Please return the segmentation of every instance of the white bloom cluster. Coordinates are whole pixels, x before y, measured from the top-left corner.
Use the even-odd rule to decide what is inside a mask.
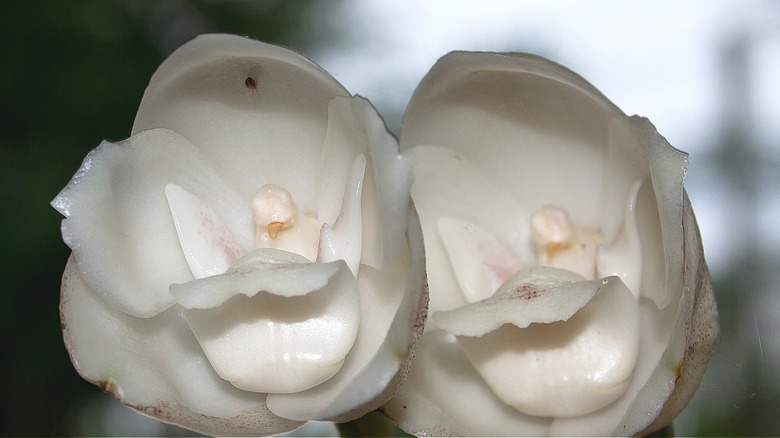
[[[670,146],[646,119],[626,116],[586,81],[563,67],[530,55],[454,52],[442,58],[420,84],[407,109],[399,146],[367,100],[352,96],[320,67],[286,49],[231,35],[204,35],[182,46],[160,66],[144,94],[130,138],[117,144],[105,142],[93,151],[52,204],[63,215],[62,234],[72,253],[63,275],[61,309],[65,343],[77,372],[141,413],[213,435],[266,435],[291,431],[309,420],[349,421],[380,407],[407,432],[422,435],[625,435],[647,433],[667,425],[689,401],[701,378],[718,336],[717,312],[696,222],[683,186],[688,156]]]

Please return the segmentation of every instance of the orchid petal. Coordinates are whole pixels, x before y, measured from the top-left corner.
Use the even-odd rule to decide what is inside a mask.
[[[302,296],[325,287],[339,271],[340,263],[311,263],[303,257],[295,253],[269,248],[254,250],[240,259],[224,273],[181,284],[171,284],[170,293],[184,309],[210,309],[218,307],[237,295],[243,295],[250,298],[262,291],[281,297],[293,297]]]
[[[172,287],[172,294],[177,297],[189,308],[184,315],[215,371],[238,388],[260,393],[299,392],[318,385],[332,377],[341,367],[345,357],[352,347],[358,332],[360,301],[356,281],[343,260],[327,264],[310,264],[303,257],[292,254],[286,258],[279,250],[262,249],[241,260],[224,274]]]
[[[512,254],[491,234],[477,225],[464,220],[444,216],[437,221],[437,227],[459,286],[467,302],[472,303],[489,297],[510,277],[522,268],[522,263]]]
[[[423,335],[415,362],[405,384],[398,393],[384,408],[385,413],[400,425],[401,429],[418,436],[506,436],[508,431],[520,431],[529,436],[545,436],[552,419],[525,415],[512,408],[499,399],[471,365],[453,336],[440,329],[432,329]],[[454,391],[442,391],[441,388],[454,388]]]
[[[316,211],[318,193],[317,178],[328,119],[328,105],[335,96],[350,97],[345,89],[326,72],[309,60],[288,49],[233,35],[201,35],[174,51],[153,75],[145,92],[135,119],[132,133],[159,127],[170,129],[189,139],[206,156],[213,167],[231,178],[243,198],[248,199],[260,187],[271,182],[288,190],[302,211],[307,213]]]
[[[215,212],[195,195],[174,184],[168,184],[165,188],[165,192],[182,249],[193,276],[197,279],[223,273],[241,254],[241,248]]]
[[[588,282],[567,282],[556,272],[548,272],[541,275],[535,273],[531,283],[525,282],[504,296],[509,300],[485,304],[495,309],[502,304],[514,311],[494,311],[493,315],[476,306],[474,314],[468,314],[442,328],[449,330],[449,325],[455,325],[455,334],[464,332],[470,325],[484,331],[488,328],[479,318],[491,318],[493,327],[508,317],[512,322],[475,338],[473,330],[457,338],[466,355],[498,397],[521,412],[542,417],[571,417],[590,413],[609,405],[623,394],[631,379],[640,349],[639,308],[631,291],[616,277]],[[434,317],[437,325],[442,326],[437,313]],[[565,301],[568,294],[574,304]],[[475,304],[464,308],[465,313]],[[576,309],[584,300],[586,305]]]
[[[265,395],[240,391],[218,376],[212,369],[182,315],[173,307],[153,318],[138,318],[119,311],[109,302],[99,299],[100,295],[84,281],[72,256],[63,274],[61,311],[65,344],[76,368],[82,377],[100,386],[127,405],[142,413],[176,424],[186,424],[191,430],[210,435],[250,435],[262,430],[269,434],[285,432],[299,427],[302,423],[278,417],[265,408]]]
[[[638,181],[633,184],[623,216],[623,224],[614,242],[609,245],[599,247],[596,252],[596,269],[597,277],[605,277],[611,275],[618,275],[638,299],[641,292],[642,268],[643,263],[641,242],[637,227],[636,210],[637,198],[643,181]]]
[[[581,227],[598,228],[602,211],[600,202],[594,202],[593,194],[602,192],[602,177],[608,174],[606,166],[608,136],[607,119],[623,114],[597,90],[577,75],[549,61],[530,55],[453,52],[439,60],[418,86],[405,114],[400,142],[401,151],[430,146],[445,147],[482,172],[482,178],[487,178],[529,213],[549,204],[564,206]]]
[[[447,293],[460,289],[450,255],[436,223],[440,217],[458,218],[486,230],[499,241],[505,244],[511,255],[520,263],[526,266],[533,265],[534,255],[530,245],[530,229],[527,221],[517,220],[530,216],[530,212],[521,207],[508,193],[497,186],[488,175],[484,175],[456,152],[440,147],[421,146],[409,151],[414,164],[415,180],[412,194],[419,212],[425,238],[427,267],[431,298],[431,313],[441,310],[448,310],[468,303],[462,294]]]
[[[346,187],[346,193],[343,200],[343,206],[339,217],[332,228],[326,223],[322,225],[317,260],[319,262],[329,262],[340,259],[345,261],[354,275],[357,276],[363,246],[362,241],[363,230],[361,216],[361,199],[366,163],[364,154],[359,154],[354,161]]]
[[[235,195],[236,191],[208,166],[208,160],[184,138],[172,131],[160,129],[141,133],[119,144],[105,142],[86,157],[80,170],[51,204],[66,217],[62,223],[63,238],[73,251],[78,265],[90,287],[102,294],[119,309],[134,316],[147,317],[158,314],[172,305],[175,299],[168,293],[168,284],[190,281],[192,276],[178,238],[165,193],[166,185],[173,183],[186,189],[199,188],[198,195],[226,219],[224,226],[239,242],[250,243],[251,220],[246,212],[242,211],[243,204]]]
[[[616,285],[615,278],[587,281],[580,275],[567,270],[545,267],[538,267],[522,271],[513,276],[499,288],[492,297],[449,311],[438,312],[433,315],[436,326],[458,336],[478,337],[486,334],[505,324],[512,324],[519,328],[525,328],[534,323],[552,323],[560,321],[566,321],[584,306],[601,290]]]
[[[366,155],[367,163],[362,200],[363,245],[360,262],[381,269],[385,261],[393,259],[406,229],[405,203],[408,198],[412,183],[412,170],[409,158],[398,154],[396,145],[376,111],[367,100],[357,97],[352,99],[334,98],[330,103],[327,133],[322,156],[318,216],[323,223],[333,225],[340,213],[344,195],[343,187],[347,184],[350,166],[356,155],[362,151]]]

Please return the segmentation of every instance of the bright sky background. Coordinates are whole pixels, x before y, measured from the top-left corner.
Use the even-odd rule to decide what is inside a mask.
[[[780,5],[769,0],[706,0],[637,2],[609,0],[597,1],[473,1],[453,0],[431,1],[348,0],[335,18],[348,35],[348,44],[313,56],[353,93],[367,97],[376,105],[393,132],[399,131],[401,114],[418,82],[439,57],[453,50],[498,51],[525,51],[543,55],[576,71],[592,83],[628,114],[646,115],[673,145],[692,154],[687,186],[697,211],[711,268],[716,269],[730,262],[728,255],[733,244],[723,211],[723,194],[705,179],[713,177],[698,170],[717,134],[721,101],[720,51],[726,42],[745,31],[750,41],[751,78],[757,131],[771,150],[780,151]],[[775,226],[780,208],[780,197],[768,196],[766,204],[775,206],[761,213],[761,226],[775,243],[780,244],[780,233]]]

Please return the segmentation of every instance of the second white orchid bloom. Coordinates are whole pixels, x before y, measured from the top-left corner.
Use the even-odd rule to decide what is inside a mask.
[[[415,181],[412,194],[420,214],[425,240],[430,291],[430,320],[407,383],[384,410],[409,433],[432,435],[544,436],[629,435],[655,430],[669,423],[687,403],[702,376],[718,334],[717,315],[696,222],[683,186],[688,156],[670,146],[646,119],[626,116],[593,87],[571,71],[536,56],[480,53],[451,53],[440,60],[418,86],[404,118],[401,147],[414,161]]]

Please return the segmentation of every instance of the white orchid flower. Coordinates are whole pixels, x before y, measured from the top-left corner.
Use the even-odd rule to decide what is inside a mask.
[[[290,50],[235,36],[206,34],[174,51],[155,73],[143,97],[130,139],[117,144],[104,142],[87,156],[79,171],[51,204],[65,217],[62,224],[63,239],[73,251],[63,276],[61,310],[64,338],[73,363],[80,374],[141,413],[203,433],[219,435],[266,435],[292,430],[309,420],[348,421],[385,403],[401,379],[424,318],[425,286],[424,258],[418,220],[409,196],[412,179],[410,160],[399,156],[397,144],[369,102],[352,96],[318,66]]]
[[[669,423],[689,401],[703,373],[719,333],[717,314],[696,221],[683,185],[688,156],[670,146],[647,119],[626,116],[591,85],[567,69],[535,56],[453,52],[440,60],[418,86],[404,118],[400,149],[413,158],[415,178],[412,195],[420,215],[425,242],[430,293],[430,318],[406,384],[384,409],[407,432],[424,435],[536,436],[627,435],[651,432]]]

